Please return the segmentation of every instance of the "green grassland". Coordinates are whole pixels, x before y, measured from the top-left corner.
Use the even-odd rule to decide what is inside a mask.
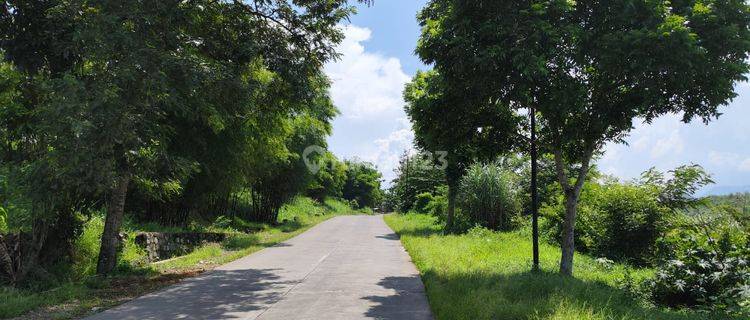
[[[712,319],[712,314],[693,311],[667,310],[651,306],[636,297],[627,287],[651,275],[653,270],[636,268],[609,262],[602,262],[582,254],[576,254],[574,278],[557,275],[560,248],[543,243],[540,248],[541,272],[531,273],[531,238],[527,231],[497,232],[476,228],[463,235],[444,235],[441,228],[432,216],[419,214],[398,215],[394,214],[385,217],[386,223],[400,235],[403,244],[421,273],[431,307],[437,319],[697,319]]]

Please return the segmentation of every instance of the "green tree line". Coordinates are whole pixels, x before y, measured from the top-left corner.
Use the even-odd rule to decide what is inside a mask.
[[[342,163],[330,153],[311,154],[309,161],[322,161],[328,165],[315,174],[308,170],[302,155],[308,146],[326,146],[332,120],[338,113],[328,93],[330,84],[321,67],[338,56],[334,48],[344,37],[337,24],[347,19],[355,10],[346,0],[266,1],[183,1],[41,0],[37,1],[3,1],[0,10],[0,32],[3,60],[0,66],[0,139],[2,143],[2,204],[6,229],[23,234],[24,249],[21,257],[13,257],[0,245],[0,261],[8,281],[14,284],[69,256],[71,243],[80,232],[82,220],[96,210],[105,209],[106,215],[97,270],[101,275],[111,272],[117,264],[118,236],[126,211],[146,220],[177,224],[208,217],[195,217],[196,208],[206,203],[226,203],[228,198],[242,196],[249,208],[246,218],[275,224],[280,207],[298,193],[309,193],[319,197],[347,197],[365,206],[374,206],[381,179],[374,166],[358,162]],[[185,210],[165,210],[177,206]]]

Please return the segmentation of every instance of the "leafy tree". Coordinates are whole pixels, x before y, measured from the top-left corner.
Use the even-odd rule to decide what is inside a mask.
[[[381,183],[382,175],[372,163],[355,160],[345,160],[346,170],[346,179],[343,190],[343,198],[350,201],[355,201],[358,206],[362,208],[367,207],[373,208],[381,204],[382,198]]]
[[[639,183],[643,185],[651,186],[659,195],[659,202],[663,205],[673,210],[681,210],[693,208],[706,204],[706,199],[695,197],[695,193],[703,187],[714,183],[710,175],[700,165],[684,165],[670,171],[671,176],[668,180],[663,173],[653,168],[652,168],[642,174]]]
[[[282,156],[268,159],[265,163],[257,167],[250,178],[250,187],[255,196],[254,204],[256,213],[260,215],[262,221],[276,224],[279,211],[284,203],[305,190],[314,179],[313,175],[307,167],[303,158],[304,150],[310,146],[325,146],[327,137],[331,132],[330,121],[337,111],[328,99],[323,99],[321,104],[313,104],[311,108],[295,118],[288,119],[286,124],[289,130],[285,138],[285,152]],[[319,159],[309,159],[314,161]]]
[[[434,160],[440,161],[440,159],[430,159],[435,157],[431,154],[422,153],[411,155],[405,152],[402,156],[399,162],[399,166],[396,170],[397,177],[393,180],[391,189],[395,198],[395,209],[405,213],[411,210],[419,194],[426,193],[430,193],[434,194],[440,186],[445,184],[445,172],[439,168],[440,165]]]
[[[343,189],[346,178],[346,167],[343,162],[339,161],[334,154],[330,152],[326,152],[320,160],[321,169],[315,174],[313,180],[307,189],[307,194],[316,199],[321,201],[328,197],[341,198],[343,194]]]
[[[621,142],[639,118],[649,122],[662,114],[679,113],[686,122],[696,118],[707,121],[719,116],[718,108],[735,97],[734,82],[746,79],[750,46],[750,12],[745,1],[613,1],[603,2],[557,1],[470,1],[432,0],[420,15],[423,31],[418,51],[425,63],[434,63],[436,68],[453,85],[472,88],[486,101],[501,101],[513,108],[534,107],[541,119],[541,143],[548,152],[554,155],[557,175],[566,200],[560,273],[571,275],[573,271],[574,235],[578,200],[593,157],[609,141]]]
[[[335,55],[334,46],[344,37],[336,25],[353,11],[345,1],[278,1],[257,3],[202,1],[150,1],[142,2],[61,0],[57,1],[6,1],[0,9],[3,48],[9,59],[27,77],[22,92],[26,110],[14,143],[24,154],[29,166],[28,177],[34,194],[49,196],[36,202],[41,212],[80,207],[82,202],[98,203],[103,197],[108,210],[98,268],[99,273],[110,272],[116,263],[117,234],[122,220],[126,196],[132,185],[151,185],[164,182],[191,187],[190,178],[197,174],[238,177],[226,189],[243,182],[263,180],[262,172],[249,170],[253,162],[224,171],[208,159],[206,146],[228,135],[229,130],[243,128],[220,151],[235,150],[246,157],[230,157],[230,161],[252,158],[257,163],[268,157],[247,157],[253,151],[247,146],[258,146],[263,155],[287,157],[287,145],[297,145],[285,133],[302,131],[306,120],[320,118],[303,107],[321,98],[320,67]],[[296,123],[285,119],[307,113]],[[39,243],[43,243],[45,232],[39,231]],[[279,129],[265,131],[279,124]]]
[[[459,87],[464,91],[459,92],[436,71],[417,73],[412,81],[405,86],[404,97],[407,104],[405,108],[413,126],[417,147],[436,154],[443,152],[444,156],[445,164],[444,168],[448,189],[447,229],[451,230],[453,225],[456,197],[458,193],[458,185],[468,165],[478,160],[491,160],[499,154],[508,151],[513,144],[517,118],[506,109],[486,100],[477,99],[471,87]]]

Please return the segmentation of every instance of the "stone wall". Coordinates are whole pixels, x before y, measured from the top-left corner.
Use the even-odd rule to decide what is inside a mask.
[[[148,232],[143,232],[136,235],[134,240],[137,245],[145,249],[148,257],[148,262],[153,262],[168,259],[177,256],[186,254],[203,245],[210,243],[217,243],[222,241],[226,238],[226,234],[220,233],[170,233]]]

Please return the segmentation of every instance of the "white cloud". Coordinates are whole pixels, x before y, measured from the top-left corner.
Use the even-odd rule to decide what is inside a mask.
[[[663,157],[667,155],[672,156],[682,153],[684,149],[684,141],[681,136],[679,130],[673,130],[668,136],[658,139],[651,149],[650,153],[652,158],[659,158]]]
[[[331,92],[333,98],[342,112],[342,117],[355,118],[360,118],[391,115],[402,110],[403,106],[402,90],[410,78],[403,70],[399,59],[375,53],[367,52],[362,43],[368,41],[372,35],[371,30],[351,25],[341,26],[346,37],[344,41],[338,46],[337,51],[342,54],[341,59],[325,66],[325,72],[333,81]]]
[[[721,152],[713,150],[709,152],[708,157],[710,163],[719,166],[735,166],[739,161],[739,155],[729,152]]]
[[[325,72],[332,81],[331,92],[332,99],[341,112],[341,116],[334,124],[334,134],[329,142],[333,151],[342,158],[357,157],[375,163],[383,174],[387,185],[394,177],[394,169],[397,167],[400,155],[406,150],[411,150],[414,135],[403,109],[404,103],[402,96],[403,87],[411,78],[403,70],[399,59],[368,51],[364,44],[373,37],[372,30],[352,25],[341,26],[346,38],[337,48],[337,52],[343,54],[339,60],[326,65]]]

